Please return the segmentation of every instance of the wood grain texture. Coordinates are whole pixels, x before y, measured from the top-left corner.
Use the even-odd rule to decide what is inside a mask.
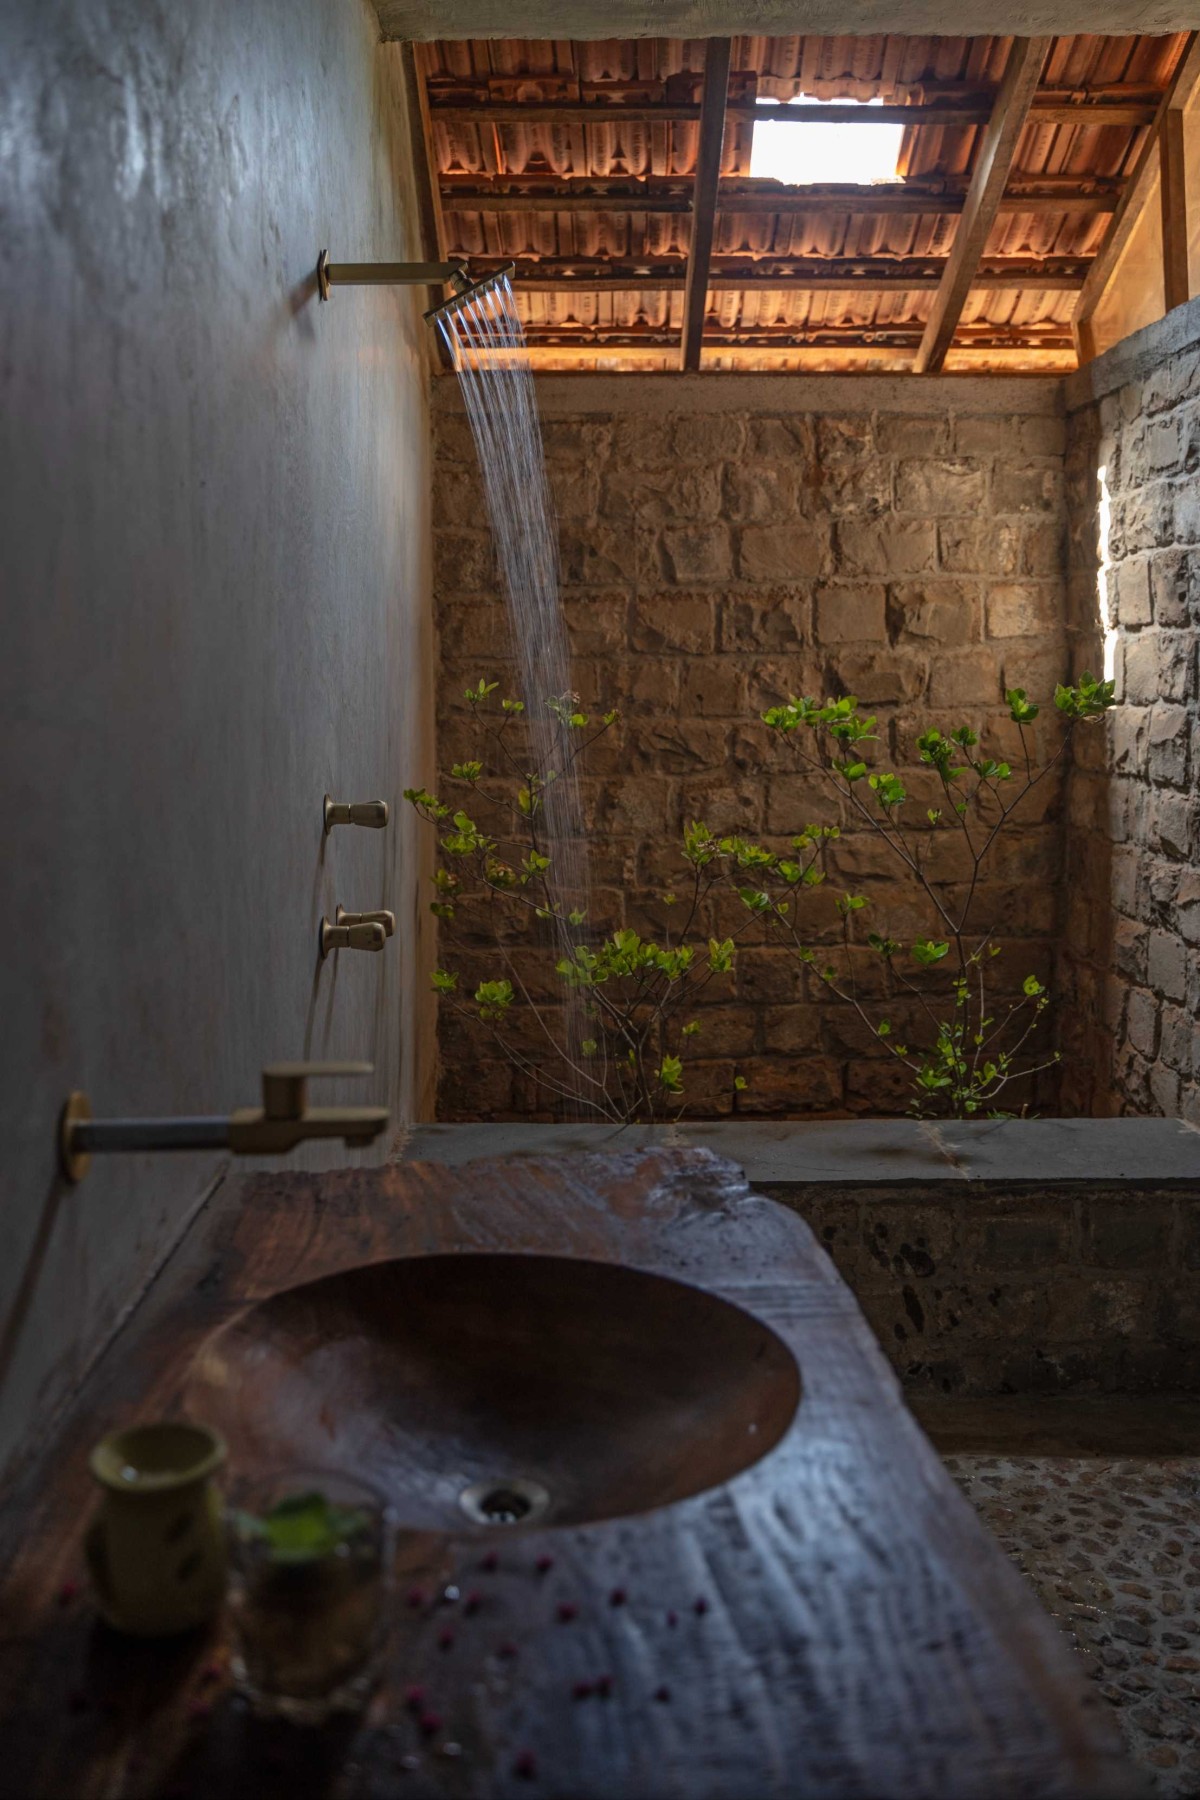
[[[681,370],[698,370],[707,304],[708,278],[715,232],[716,209],[724,140],[732,41],[727,38],[712,38],[706,44],[688,262],[681,343]]]
[[[702,1150],[645,1152],[253,1178],[228,1185],[191,1233],[85,1392],[32,1490],[7,1501],[0,1705],[5,1750],[0,1791],[24,1797],[241,1796],[571,1796],[575,1800],[738,1800],[807,1795],[1003,1800],[1003,1796],[1129,1796],[1140,1789],[1059,1633],[983,1529],[913,1421],[850,1293],[797,1216],[752,1193],[735,1167]],[[556,1529],[408,1532],[402,1541],[402,1585],[422,1588],[421,1604],[399,1604],[383,1688],[365,1719],[319,1733],[294,1734],[252,1724],[204,1665],[210,1644],[135,1645],[95,1629],[83,1600],[54,1598],[79,1569],[79,1537],[90,1505],[85,1450],[104,1425],[174,1412],[220,1330],[263,1329],[249,1308],[287,1289],[372,1264],[447,1255],[578,1257],[682,1283],[740,1308],[788,1345],[802,1373],[803,1399],[772,1453],[723,1484],[653,1512]],[[425,1736],[403,1695],[415,1681],[440,1722]],[[682,1298],[677,1323],[698,1338],[708,1328]],[[733,1366],[742,1355],[736,1335],[716,1350]],[[532,1339],[541,1303],[525,1288]],[[461,1599],[437,1603],[448,1582]]]
[[[1000,207],[1051,43],[1051,38],[1015,38],[991,115],[979,145],[972,176],[947,263],[914,363],[914,373],[939,372],[959,324],[963,308]]]
[[[1185,109],[1200,85],[1200,32],[1192,32],[1187,42],[1168,91],[1159,106],[1155,123],[1148,133],[1115,212],[1109,229],[1092,263],[1073,316],[1077,327],[1090,321],[1122,260],[1153,191],[1159,168],[1158,137],[1168,112]]]
[[[1163,265],[1164,308],[1167,312],[1191,299],[1189,259],[1188,201],[1185,135],[1185,115],[1181,109],[1172,108],[1164,115],[1159,136],[1159,168]]]

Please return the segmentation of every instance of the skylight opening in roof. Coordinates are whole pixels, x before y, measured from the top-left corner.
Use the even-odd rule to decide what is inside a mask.
[[[764,120],[755,122],[749,174],[753,177],[763,177],[798,186],[828,183],[865,185],[897,180],[897,164],[905,127],[901,124],[881,124],[821,122],[807,123]],[[801,95],[790,104],[819,105],[860,104],[864,110],[883,104],[881,97],[862,102],[819,102]]]

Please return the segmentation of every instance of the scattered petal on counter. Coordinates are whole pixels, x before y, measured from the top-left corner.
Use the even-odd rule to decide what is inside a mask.
[[[659,1686],[655,1691],[653,1698],[660,1703],[668,1703],[671,1698],[671,1689],[665,1684]]]
[[[537,1774],[537,1761],[533,1752],[529,1750],[523,1750],[516,1756],[513,1767],[514,1774],[525,1779],[534,1779]]]
[[[543,1553],[538,1556],[535,1565],[537,1573],[546,1573],[554,1567],[555,1559],[553,1555],[549,1553]]]
[[[557,1617],[560,1623],[570,1623],[578,1617],[579,1608],[574,1602],[565,1601],[558,1604],[557,1611]]]
[[[58,1605],[63,1606],[68,1605],[78,1597],[80,1590],[80,1586],[78,1582],[72,1579],[68,1579],[61,1584],[56,1597]]]
[[[627,1594],[625,1589],[621,1587],[616,1587],[612,1589],[609,1598],[609,1604],[613,1607],[620,1607],[625,1605],[627,1600]]]

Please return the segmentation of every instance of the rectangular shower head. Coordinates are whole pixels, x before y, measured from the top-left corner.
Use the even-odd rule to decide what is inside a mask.
[[[483,295],[514,272],[516,264],[511,262],[479,281],[463,285],[454,295],[425,312],[424,319],[431,322],[440,317],[451,315],[476,298]],[[454,276],[453,281],[463,280],[461,276]]]

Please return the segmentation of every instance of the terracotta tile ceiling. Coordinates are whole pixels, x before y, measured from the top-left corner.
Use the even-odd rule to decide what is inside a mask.
[[[887,36],[732,39],[707,283],[693,302],[704,323],[694,332],[693,365],[733,368],[910,366],[938,296],[1013,39]],[[421,46],[418,61],[428,100],[431,161],[438,174],[446,254],[468,257],[474,274],[515,260],[517,297],[536,360],[544,367],[677,368],[680,364],[702,132],[705,40],[644,39],[606,42],[462,41]],[[1052,39],[965,298],[955,316],[944,367],[1059,369],[1075,364],[1070,324],[1075,301],[1186,44],[1186,33],[1160,37],[1069,36]],[[905,124],[896,185],[839,189],[835,160],[826,186],[800,189],[748,176],[756,102],[881,100],[887,106],[919,109],[919,123]]]

